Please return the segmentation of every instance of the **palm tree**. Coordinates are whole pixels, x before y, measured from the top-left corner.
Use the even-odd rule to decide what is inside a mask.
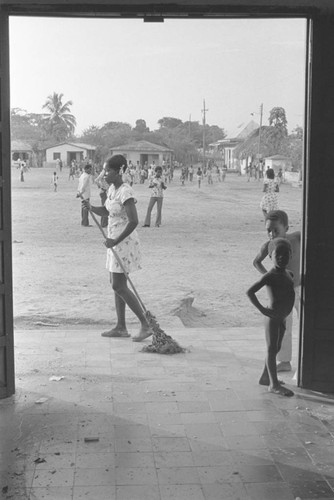
[[[62,102],[63,94],[58,94],[54,91],[53,95],[49,95],[43,107],[49,111],[45,117],[47,126],[50,134],[54,136],[57,141],[62,141],[66,139],[74,133],[76,124],[76,119],[70,112],[70,107],[73,103],[72,101]]]

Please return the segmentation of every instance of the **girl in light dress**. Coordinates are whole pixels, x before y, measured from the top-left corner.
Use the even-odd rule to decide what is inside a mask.
[[[137,343],[153,334],[150,328],[143,310],[135,295],[127,286],[127,274],[140,269],[141,256],[139,238],[136,230],[138,219],[133,188],[123,181],[122,172],[126,171],[127,163],[124,155],[114,155],[104,163],[105,175],[105,180],[109,186],[105,207],[92,206],[86,201],[87,208],[99,216],[108,216],[108,236],[105,243],[107,250],[107,259],[106,266],[110,274],[110,281],[114,291],[117,320],[117,326],[101,334],[105,337],[130,337],[126,326],[125,313],[126,304],[138,318],[141,324],[139,334],[131,339]],[[112,249],[113,247],[122,263],[122,267],[112,250]]]
[[[279,190],[278,183],[275,178],[275,173],[272,168],[268,168],[264,182],[263,187],[263,192],[265,193],[262,198],[260,203],[260,207],[265,217],[269,211],[278,210],[278,194]]]

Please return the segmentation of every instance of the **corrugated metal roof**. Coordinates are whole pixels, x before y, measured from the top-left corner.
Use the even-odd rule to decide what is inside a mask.
[[[277,154],[278,155],[276,155],[265,157],[265,159],[272,160],[290,160],[290,158],[289,157]]]
[[[71,143],[73,142],[69,143],[68,144],[84,148],[85,149],[95,150],[96,148],[97,147],[86,143],[75,142]]]
[[[173,150],[172,149],[148,142],[149,141],[137,141],[130,143],[110,148],[111,151],[128,151],[149,152],[170,152]]]
[[[68,142],[62,142],[49,147],[45,148],[45,150],[50,149],[61,146],[65,145],[74,146],[82,149],[89,150],[95,150],[96,148],[95,146],[88,144],[84,143]]]
[[[225,140],[237,139],[239,140],[246,139],[249,135],[251,133],[255,130],[259,128],[259,124],[257,123],[253,120],[249,121],[251,122],[245,123],[245,122],[240,124],[233,130],[232,130],[230,134],[229,132]]]

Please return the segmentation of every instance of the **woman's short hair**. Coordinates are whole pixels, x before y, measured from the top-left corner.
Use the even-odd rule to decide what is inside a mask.
[[[105,167],[108,169],[112,169],[116,171],[118,173],[123,166],[127,167],[127,162],[126,158],[122,155],[114,155],[107,160],[106,163]]]

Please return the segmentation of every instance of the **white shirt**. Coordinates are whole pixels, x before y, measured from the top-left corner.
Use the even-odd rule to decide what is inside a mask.
[[[86,173],[88,172],[83,172],[79,178],[78,189],[78,194],[81,194],[84,199],[89,199],[91,194],[91,174]]]

